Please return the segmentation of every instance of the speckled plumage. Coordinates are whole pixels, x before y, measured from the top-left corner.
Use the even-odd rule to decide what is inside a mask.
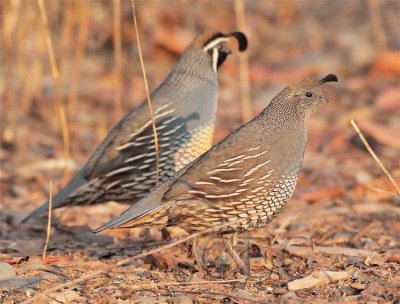
[[[204,152],[211,146],[214,127],[218,88],[217,77],[217,68],[223,63],[230,52],[223,44],[231,37],[237,38],[239,50],[244,51],[247,47],[247,40],[244,34],[239,32],[234,32],[229,34],[215,33],[206,33],[196,38],[186,49],[176,65],[164,81],[151,95],[154,116],[157,130],[159,151],[158,155],[159,173],[157,178],[156,157],[152,124],[147,101],[127,115],[114,127],[82,169],[53,199],[53,209],[68,206],[78,206],[95,204],[111,201],[133,204],[155,187],[157,179],[161,182],[165,181]],[[47,202],[29,215],[25,220],[47,211]]]
[[[185,169],[180,171],[174,178],[163,184],[148,196],[108,223],[99,228],[96,232],[111,228],[124,228],[153,225],[169,226],[175,225],[189,232],[201,231],[208,228],[231,222],[232,224],[221,228],[218,234],[248,231],[264,227],[281,209],[293,194],[303,159],[307,135],[306,122],[319,103],[327,101],[320,90],[320,85],[329,81],[337,81],[337,77],[331,74],[319,81],[312,78],[302,80],[286,88],[255,118],[235,131],[221,142],[210,149]]]

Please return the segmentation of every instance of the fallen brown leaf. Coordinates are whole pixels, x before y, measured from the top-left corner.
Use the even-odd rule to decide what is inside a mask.
[[[297,196],[297,199],[301,200],[310,201],[318,201],[326,199],[326,200],[331,199],[338,198],[343,196],[343,191],[338,187],[335,187],[331,188],[323,188],[319,190],[302,193]]]
[[[400,73],[400,52],[389,51],[381,54],[377,58],[371,69],[372,72],[387,75],[399,75]]]
[[[392,88],[387,89],[382,92],[376,97],[375,102],[376,106],[381,109],[383,110],[392,111],[400,111],[400,88],[396,87],[392,87]]]
[[[293,291],[310,288],[326,284],[340,280],[346,279],[350,275],[345,271],[317,271],[319,272],[314,272],[310,275],[304,278],[293,281],[288,283],[288,289]]]
[[[164,254],[153,254],[149,256],[148,255],[148,260],[146,259],[148,263],[152,264],[155,267],[159,269],[166,270],[170,270],[175,269],[177,265],[177,261],[176,260],[173,256]]]
[[[359,125],[362,131],[366,133],[372,137],[378,142],[389,147],[396,148],[400,148],[400,129],[398,128],[387,126],[382,125],[368,120],[363,121],[359,121]]]

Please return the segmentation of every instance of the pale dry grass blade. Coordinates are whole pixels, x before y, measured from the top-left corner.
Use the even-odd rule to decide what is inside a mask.
[[[153,134],[155,142],[155,147],[156,169],[156,186],[159,182],[159,153],[158,138],[155,120],[154,118],[151,98],[149,90],[148,85],[145,67],[142,53],[140,41],[138,28],[135,8],[135,4],[134,0],[131,0],[135,31],[138,49],[139,55],[144,81],[146,92],[148,105],[152,123]]]
[[[56,62],[53,45],[51,39],[46,9],[44,4],[44,0],[37,0],[39,6],[45,37],[52,73],[55,83],[55,88],[59,87],[60,83],[60,74]],[[67,116],[64,104],[61,102],[57,102],[56,98],[56,105],[58,108],[62,130],[64,153],[64,157],[67,164],[71,158],[70,151],[70,147],[69,130]],[[70,173],[68,166],[64,166],[63,180],[62,184],[65,185],[69,177]]]
[[[252,109],[250,89],[249,63],[248,52],[239,52],[239,63],[240,85],[240,90],[242,114],[242,122],[245,123],[252,119]],[[243,0],[235,0],[234,5],[235,14],[237,27],[241,32],[246,32],[245,13],[245,8]]]
[[[69,163],[71,159],[70,150],[70,135],[66,111],[64,104],[61,103],[59,106],[59,113],[61,122],[63,139],[64,154],[64,158],[65,162],[62,181],[62,185],[66,184],[70,176],[71,171],[70,170],[68,164]]]
[[[377,47],[379,51],[387,51],[387,39],[385,31],[383,26],[382,15],[380,8],[381,3],[379,2],[381,1],[372,0],[368,0],[367,2],[368,6],[368,10],[370,17],[371,21],[372,31],[373,38]]]
[[[122,53],[121,23],[121,0],[113,0],[113,36],[114,58],[114,74],[116,81],[114,92],[114,104],[115,118],[118,119],[122,116],[122,102],[121,98],[122,94],[121,93],[122,87],[121,83]]]
[[[399,186],[398,186],[390,173],[386,168],[378,157],[373,150],[362,133],[355,121],[352,119],[350,122],[353,127],[357,133],[362,142],[370,154],[377,163],[378,164],[380,168],[387,177],[393,186],[396,191],[397,194],[400,195],[400,190]]]
[[[83,60],[85,54],[86,44],[88,39],[89,25],[89,4],[88,0],[82,0],[76,3],[79,5],[78,7],[77,13],[79,17],[77,25],[78,29],[78,33],[75,41],[75,55],[72,72],[72,76],[71,81],[72,81],[71,88],[68,94],[68,110],[75,111],[78,98],[78,91],[81,75],[81,68]]]
[[[45,34],[45,39],[51,66],[51,67],[52,74],[55,80],[59,77],[59,71],[56,62],[53,46],[51,38],[48,24],[48,20],[44,3],[44,0],[37,0],[38,2],[41,17],[43,25],[43,29]]]
[[[46,234],[46,238],[45,243],[42,254],[42,259],[44,260],[46,256],[48,245],[50,239],[51,229],[52,208],[52,195],[53,197],[52,190],[52,181],[50,178],[49,184],[49,188],[48,213],[48,218]]]

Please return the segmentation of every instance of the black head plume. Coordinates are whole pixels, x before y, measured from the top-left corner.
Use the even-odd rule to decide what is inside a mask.
[[[228,37],[232,36],[233,37],[238,41],[239,48],[238,48],[240,52],[242,52],[246,50],[248,45],[248,41],[246,36],[244,33],[240,32],[233,32],[226,35]]]
[[[334,74],[329,74],[323,78],[319,81],[319,84],[322,85],[323,83],[330,82],[338,82],[338,77]]]
[[[219,40],[223,41],[224,40],[229,40],[223,38],[228,38],[233,37],[237,40],[238,44],[238,48],[240,52],[242,52],[246,50],[248,45],[248,41],[246,36],[244,33],[240,32],[233,32],[226,34],[219,32],[212,34],[208,39],[204,41],[203,46],[203,48],[208,49],[209,46],[215,46],[215,44],[217,44]]]
[[[220,32],[216,32],[218,33],[206,34],[200,37],[204,39],[202,46],[203,50],[209,53],[212,59],[212,67],[216,73],[217,70],[225,61],[228,55],[231,54],[231,51],[224,43],[229,41],[231,37],[235,38],[238,43],[238,48],[241,52],[247,49],[247,39],[245,35],[241,32],[233,32],[226,34]]]

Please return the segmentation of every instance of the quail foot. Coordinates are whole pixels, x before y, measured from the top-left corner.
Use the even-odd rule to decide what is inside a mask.
[[[99,228],[94,232],[98,232],[111,228],[128,228],[142,226],[158,226],[165,227],[175,225],[191,233],[204,231],[213,226],[215,235],[232,234],[264,228],[282,208],[294,192],[299,172],[302,165],[307,137],[307,121],[318,105],[327,101],[321,91],[321,85],[327,82],[338,82],[336,75],[330,74],[320,80],[309,78],[298,81],[281,91],[258,116],[236,130],[218,144],[214,146],[169,180],[158,187],[151,193],[124,212]]]
[[[214,32],[200,35],[186,48],[178,62],[164,81],[151,95],[153,110],[158,138],[159,151],[156,157],[152,123],[147,101],[125,116],[109,133],[84,166],[60,192],[52,200],[53,209],[68,206],[79,206],[97,204],[110,201],[133,204],[148,193],[156,185],[157,181],[163,182],[211,147],[214,127],[218,88],[217,71],[231,52],[227,44],[232,38],[236,39],[239,51],[244,51],[247,47],[247,37],[241,32],[224,33]],[[24,221],[47,211],[48,207],[47,202],[27,216]]]

